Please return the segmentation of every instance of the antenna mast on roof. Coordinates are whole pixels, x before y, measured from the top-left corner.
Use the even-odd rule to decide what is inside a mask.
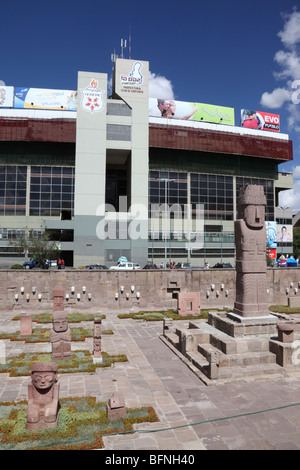
[[[114,62],[115,62],[118,57],[118,54],[117,56],[114,49],[114,53],[111,54],[111,61]]]
[[[127,46],[127,41],[122,39],[121,40],[121,56],[122,60],[124,58],[123,53],[124,50]]]

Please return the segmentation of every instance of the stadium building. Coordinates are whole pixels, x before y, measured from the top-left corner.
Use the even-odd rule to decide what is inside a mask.
[[[192,266],[203,266],[207,262],[211,266],[218,262],[229,262],[234,265],[235,252],[234,239],[234,221],[237,215],[237,197],[240,186],[247,183],[263,185],[267,200],[266,221],[276,233],[276,220],[285,224],[284,213],[277,214],[278,196],[280,191],[292,188],[292,174],[278,172],[278,164],[292,160],[292,143],[288,136],[280,132],[276,116],[268,115],[263,129],[241,126],[235,124],[235,110],[220,106],[149,99],[149,63],[144,61],[117,59],[114,64],[112,93],[107,97],[108,77],[105,73],[78,72],[78,91],[4,87],[0,91],[0,267],[23,262],[30,254],[25,252],[21,257],[11,243],[20,233],[49,231],[67,265],[76,267],[96,263],[112,266],[123,256],[143,267],[147,263],[190,262]],[[285,253],[292,253],[292,240],[284,244]]]

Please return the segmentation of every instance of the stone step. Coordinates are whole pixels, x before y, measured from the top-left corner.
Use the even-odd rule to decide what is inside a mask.
[[[209,343],[210,344],[198,344],[198,352],[207,360],[209,354],[213,352],[218,352],[220,360],[220,367],[250,366],[256,364],[269,364],[276,363],[276,355],[268,350],[256,351],[251,351],[245,350],[244,352],[240,352],[233,354],[225,354],[213,345]]]
[[[218,379],[222,380],[226,379],[232,381],[236,379],[244,378],[248,381],[256,377],[259,379],[268,378],[270,375],[274,378],[285,377],[286,373],[282,367],[275,363],[276,364],[269,364],[255,365],[244,367],[233,367],[219,368],[219,374]]]
[[[169,342],[175,347],[178,348],[180,339],[179,340],[179,336],[175,333],[170,331],[166,331],[165,330],[164,335]]]

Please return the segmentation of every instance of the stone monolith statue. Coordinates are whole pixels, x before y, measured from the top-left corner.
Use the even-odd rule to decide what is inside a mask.
[[[94,319],[94,328],[93,347],[93,356],[98,359],[102,358],[101,347],[102,324],[102,319],[98,317]]]
[[[53,313],[53,328],[50,332],[50,339],[52,347],[52,360],[67,360],[72,359],[71,346],[71,331],[68,325],[68,315],[63,311],[57,311]]]
[[[59,384],[57,381],[57,373],[58,369],[56,363],[37,363],[33,364],[31,372],[31,382],[28,386],[28,397],[27,418],[26,429],[30,429],[33,430],[38,429],[53,428],[57,426],[59,405],[58,401],[59,397]]]
[[[265,198],[263,186],[257,185],[246,185],[240,189],[238,201],[238,218],[235,222],[236,267],[236,299],[234,306],[233,312],[238,315],[244,317],[258,317],[265,316],[269,314],[267,302],[267,281],[266,274],[267,270],[266,257],[266,239],[265,216],[266,196]]]
[[[60,286],[56,286],[53,290],[53,311],[63,311],[64,309],[64,289]]]

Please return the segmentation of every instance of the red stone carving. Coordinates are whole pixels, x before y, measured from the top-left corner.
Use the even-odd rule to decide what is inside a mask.
[[[177,304],[177,306],[178,314],[183,316],[192,315],[199,315],[200,313],[200,292],[180,292],[182,293],[178,293]]]
[[[120,394],[116,393],[115,392],[109,400],[108,399],[107,408],[107,416],[110,421],[119,419],[126,418],[127,413],[124,399]]]
[[[57,365],[54,363],[37,363],[32,366],[31,375],[32,382],[28,386],[28,397],[27,418],[26,429],[36,430],[37,429],[54,428],[57,426],[58,416],[59,383],[57,381]]]
[[[58,311],[53,313],[53,328],[50,332],[50,339],[52,347],[52,360],[67,360],[72,359],[71,346],[71,331],[68,325],[68,318],[67,313]]]
[[[56,286],[53,290],[53,311],[63,311],[64,309],[64,289],[60,286]]]
[[[244,317],[254,317],[269,315],[267,300],[267,283],[266,274],[267,270],[266,257],[266,243],[265,210],[266,200],[263,187],[258,185],[247,185],[241,188],[238,200],[238,215],[239,219],[235,222],[236,266],[236,300],[234,304],[234,313]]]

